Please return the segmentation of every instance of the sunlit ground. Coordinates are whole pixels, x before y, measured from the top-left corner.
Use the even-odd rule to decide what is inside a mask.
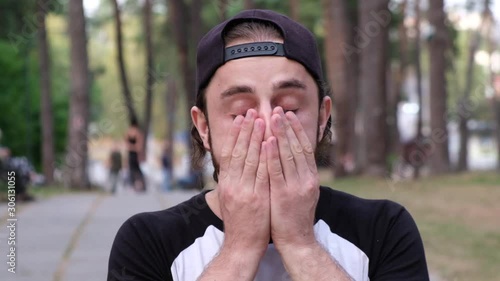
[[[416,182],[393,182],[389,180],[377,180],[360,178],[331,181],[326,179],[324,184],[355,195],[366,198],[386,198],[401,203],[410,211],[417,223],[424,241],[428,263],[431,270],[441,275],[443,279],[453,281],[500,280],[500,173],[473,173],[432,178],[426,179]]]

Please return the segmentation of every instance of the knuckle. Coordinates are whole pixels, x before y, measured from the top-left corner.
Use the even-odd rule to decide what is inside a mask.
[[[291,154],[287,154],[285,158],[286,161],[289,162],[294,162],[294,156],[290,153]]]
[[[243,157],[243,153],[240,149],[237,149],[233,150],[233,151],[231,155],[232,158],[237,160],[242,158]]]
[[[299,154],[301,154],[303,151],[303,149],[301,145],[297,143],[294,143],[291,147],[294,153]]]
[[[311,144],[306,144],[303,149],[303,151],[307,154],[312,155],[314,154],[314,150]]]
[[[224,188],[220,190],[219,191],[219,195],[224,201],[228,200],[229,201],[233,201],[235,197],[235,194],[231,188]]]
[[[229,160],[231,153],[228,149],[222,149],[221,154],[221,160]]]
[[[283,172],[281,168],[282,167],[278,167],[271,170],[271,175],[275,177],[280,176],[284,173]]]
[[[313,176],[307,178],[305,185],[307,189],[316,189],[319,185],[319,181],[317,177]]]
[[[252,123],[253,125],[253,121],[249,120],[245,120],[242,127],[241,126],[241,131],[246,132],[248,132],[252,130],[253,128]]]
[[[245,166],[249,167],[250,168],[257,168],[258,166],[258,161],[257,163],[254,159],[250,158],[247,158],[245,161]]]
[[[259,165],[263,167],[267,167],[267,159],[264,157],[260,157],[259,161]]]
[[[267,173],[265,171],[259,170],[256,175],[256,180],[259,182],[267,182],[268,178]]]
[[[289,122],[284,122],[284,129],[286,130],[290,130],[291,128],[291,126]]]

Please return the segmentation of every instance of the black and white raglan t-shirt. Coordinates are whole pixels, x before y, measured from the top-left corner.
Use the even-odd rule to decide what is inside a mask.
[[[388,200],[367,200],[325,187],[321,187],[314,228],[317,239],[324,247],[356,281],[379,281],[383,280],[412,281],[429,280],[423,245],[417,228],[411,216],[402,206]],[[224,240],[223,223],[209,208],[205,199],[206,190],[185,202],[166,210],[137,214],[126,221],[117,233],[110,255],[108,274],[108,281],[134,280],[163,281],[169,280],[182,281],[195,281],[218,252]],[[279,255],[273,244],[269,244],[268,248],[259,266],[255,281],[281,281],[290,280]]]

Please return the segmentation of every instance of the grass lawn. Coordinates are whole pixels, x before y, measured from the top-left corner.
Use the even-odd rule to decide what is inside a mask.
[[[446,280],[455,281],[500,280],[500,173],[472,173],[431,178],[426,179],[416,182],[396,182],[389,180],[378,180],[363,178],[356,178],[341,180],[324,180],[324,184],[343,191],[365,198],[386,198],[397,202],[405,206],[410,212],[417,223],[424,241],[428,264],[430,269],[438,274]]]
[[[104,193],[104,191],[94,187],[92,189],[88,190],[74,190],[65,188],[61,186],[53,185],[49,185],[51,186],[30,187],[29,190],[29,194],[33,195],[35,198],[39,199],[43,199],[51,197],[57,195],[66,194],[91,193]]]

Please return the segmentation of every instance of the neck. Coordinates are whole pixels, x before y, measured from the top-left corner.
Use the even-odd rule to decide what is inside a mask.
[[[218,189],[216,186],[215,189],[212,191],[206,193],[205,198],[209,207],[214,214],[220,219],[222,220],[220,209],[220,205],[218,195]]]

